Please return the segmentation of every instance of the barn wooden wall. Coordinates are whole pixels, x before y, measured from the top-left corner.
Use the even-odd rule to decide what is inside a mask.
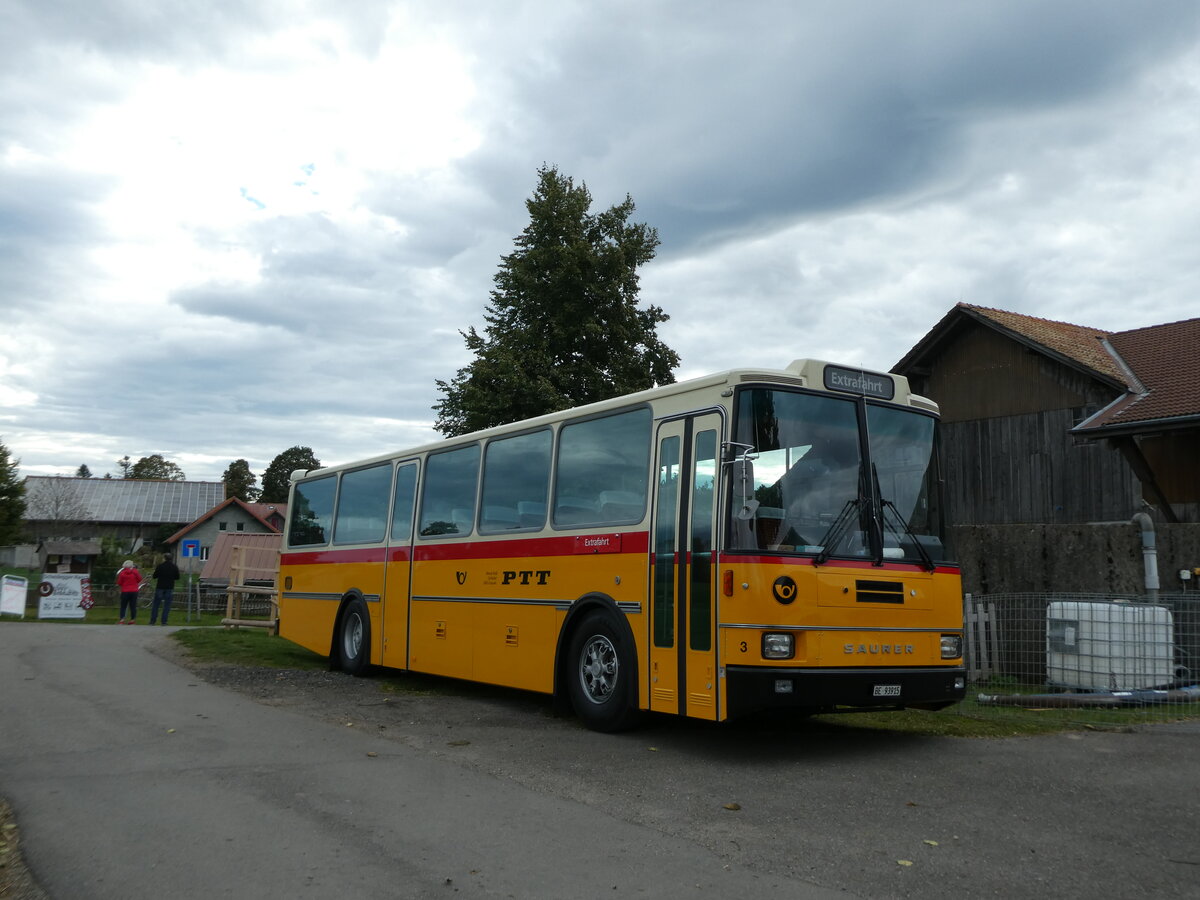
[[[1143,506],[1141,485],[1120,454],[1103,443],[1077,443],[1068,433],[1074,422],[1070,409],[945,424],[943,431],[943,454],[949,518],[952,524],[1081,523],[1100,521],[1125,521]]]
[[[1145,586],[1141,526],[1128,522],[1105,525],[1019,525],[959,526],[951,529],[954,552],[962,566],[964,592],[975,594],[1055,592],[1112,593],[1119,595],[1139,595]],[[1185,583],[1177,577],[1180,570],[1200,567],[1200,524],[1156,524],[1158,573],[1163,593],[1195,589],[1200,583],[1200,577]]]

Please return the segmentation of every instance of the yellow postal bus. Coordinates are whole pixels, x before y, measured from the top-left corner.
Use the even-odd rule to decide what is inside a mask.
[[[783,370],[749,369],[726,372],[346,465],[293,474],[281,567],[280,634],[354,674],[379,665],[553,694],[596,731],[618,730],[647,710],[720,721],[758,710],[837,711],[945,707],[965,694],[960,575],[946,545],[939,471],[937,406],[911,393],[904,377],[800,359]]]

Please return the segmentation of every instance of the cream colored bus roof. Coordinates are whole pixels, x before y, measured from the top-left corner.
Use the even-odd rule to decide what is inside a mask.
[[[687,401],[687,395],[699,392],[712,392],[712,401],[704,405],[707,409],[719,404],[719,397],[713,390],[721,386],[753,382],[777,383],[824,390],[824,372],[830,366],[890,379],[894,385],[894,396],[891,402],[936,412],[938,406],[930,400],[911,393],[907,377],[814,359],[796,359],[784,369],[751,368],[729,370],[560,411],[539,417],[440,440],[362,460],[314,470],[296,470],[290,475],[293,481],[310,474],[367,466],[392,459],[418,455],[505,434],[526,431],[572,418],[586,417],[643,403],[653,403],[658,416],[679,414],[698,407],[696,403]]]

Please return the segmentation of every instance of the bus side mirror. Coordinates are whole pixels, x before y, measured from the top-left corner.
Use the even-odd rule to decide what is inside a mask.
[[[733,495],[735,499],[734,517],[745,522],[753,519],[760,504],[753,496],[754,477],[753,462],[757,455],[751,445],[730,442],[725,444],[724,450],[727,457],[734,450],[740,451],[736,457],[726,463],[732,467]]]

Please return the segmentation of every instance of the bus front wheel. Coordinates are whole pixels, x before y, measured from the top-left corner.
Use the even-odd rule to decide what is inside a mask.
[[[598,611],[588,614],[574,632],[569,652],[568,692],[574,711],[589,729],[602,732],[612,732],[629,728],[637,719],[635,696],[633,650],[622,630],[615,625],[610,616]]]
[[[337,642],[338,664],[342,671],[355,676],[363,675],[368,667],[370,644],[370,620],[365,602],[358,597],[348,603],[341,618]]]

